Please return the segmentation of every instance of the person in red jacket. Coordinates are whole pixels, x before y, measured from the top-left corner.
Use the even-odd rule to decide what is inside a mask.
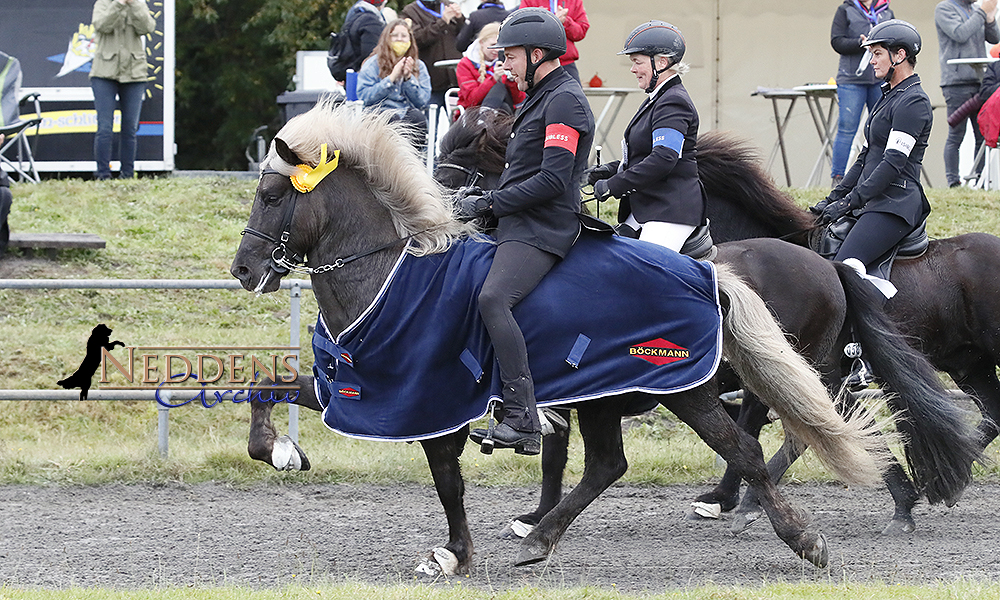
[[[590,26],[583,4],[583,0],[521,0],[520,8],[531,7],[539,7],[547,9],[555,15],[563,25],[567,40],[567,51],[560,59],[561,66],[578,81],[581,81],[575,61],[579,58],[579,52],[574,43],[583,40]]]
[[[457,74],[459,85],[459,105],[468,108],[479,105],[499,109],[512,114],[525,98],[525,93],[519,90],[516,83],[510,80],[503,74],[502,65],[497,62],[499,51],[495,48],[489,48],[496,43],[501,24],[495,22],[484,25],[480,32],[472,53],[478,62],[467,54],[457,65]]]

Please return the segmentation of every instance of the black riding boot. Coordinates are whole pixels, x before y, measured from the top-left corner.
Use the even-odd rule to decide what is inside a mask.
[[[481,446],[484,453],[490,454],[493,448],[513,448],[516,454],[529,455],[538,455],[541,449],[541,430],[536,407],[532,380],[526,376],[522,376],[503,387],[503,421],[494,428],[491,420],[489,429],[475,429],[470,434],[470,439]]]

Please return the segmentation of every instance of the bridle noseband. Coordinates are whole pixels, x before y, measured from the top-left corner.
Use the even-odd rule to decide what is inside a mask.
[[[447,168],[454,169],[466,174],[467,178],[465,184],[464,182],[463,187],[470,187],[475,185],[483,176],[482,172],[477,168],[473,169],[460,165],[452,163],[439,163],[436,168],[438,169]]]

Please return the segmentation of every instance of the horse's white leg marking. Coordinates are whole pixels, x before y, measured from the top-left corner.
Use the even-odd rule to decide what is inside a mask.
[[[289,436],[285,435],[276,440],[273,445],[271,461],[273,466],[278,470],[301,470],[302,462],[300,455],[293,442]]]
[[[513,520],[510,525],[510,528],[514,535],[520,538],[524,538],[528,536],[534,528],[534,525],[528,524],[518,520]]]
[[[718,503],[691,502],[691,505],[693,512],[700,517],[710,519],[719,519],[721,515],[721,505]]]
[[[441,547],[437,547],[432,550],[432,555],[421,562],[415,570],[418,573],[424,574],[432,577],[436,577],[442,574],[452,576],[458,574],[459,566],[459,562],[456,556],[448,549]]]

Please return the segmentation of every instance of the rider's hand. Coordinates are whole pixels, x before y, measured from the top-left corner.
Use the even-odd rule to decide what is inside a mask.
[[[601,165],[596,165],[585,170],[584,173],[587,177],[587,183],[594,186],[597,181],[609,178],[617,172],[617,166],[613,163],[606,163]]]
[[[594,190],[593,197],[599,202],[606,200],[610,195],[609,185],[606,179],[599,179],[593,185]]]
[[[492,212],[492,191],[485,191],[477,185],[470,187],[464,187],[458,190],[455,199],[459,219],[464,220],[471,220],[476,218],[489,216]]]
[[[814,205],[809,207],[808,210],[814,215],[818,217],[822,215],[826,207],[832,202],[834,202],[834,200],[830,195],[823,200]]]
[[[849,196],[844,198],[830,203],[823,209],[820,219],[820,223],[830,223],[838,220],[855,208],[852,204]]]

